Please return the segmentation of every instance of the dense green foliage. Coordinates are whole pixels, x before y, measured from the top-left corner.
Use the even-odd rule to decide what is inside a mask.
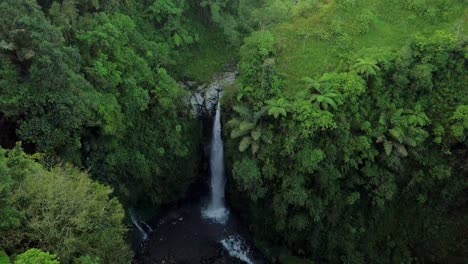
[[[25,154],[18,147],[10,151],[0,150],[0,171],[2,176],[0,183],[2,194],[0,202],[0,209],[2,219],[0,229],[0,243],[7,252],[13,253],[24,250],[30,247],[36,247],[44,250],[56,252],[62,262],[66,263],[79,262],[74,259],[86,255],[98,257],[105,263],[127,263],[131,257],[129,249],[124,240],[126,229],[122,223],[124,216],[123,208],[116,198],[110,198],[112,189],[91,180],[87,174],[67,165],[57,165],[50,169],[46,169],[41,165]],[[36,251],[32,251],[22,257],[24,263],[28,263],[27,258],[39,258]]]
[[[415,14],[413,21],[396,21],[391,25],[387,14],[376,13],[383,3],[368,4],[366,10],[356,1],[335,1],[319,4],[312,1],[299,1],[298,5],[289,7],[290,18],[249,35],[240,51],[240,78],[236,86],[230,89],[224,101],[234,111],[227,111],[228,154],[236,187],[231,191],[243,208],[247,203],[251,207],[244,212],[256,236],[268,254],[282,258],[291,254],[316,261],[328,263],[391,263],[444,262],[467,251],[464,229],[467,220],[466,197],[467,118],[465,112],[468,102],[466,58],[466,42],[456,32],[432,31],[432,22],[407,6],[391,9],[396,14]],[[386,16],[387,26],[399,26],[404,23],[418,23],[422,35],[409,36],[407,41],[397,41],[371,48],[364,45],[358,48],[353,44],[374,35],[380,38],[379,25],[371,26],[381,16]],[[435,17],[436,12],[456,13],[457,1],[434,1],[431,18],[449,24],[457,18]],[[293,29],[306,30],[301,44],[291,44],[293,34],[303,34]],[[307,63],[321,63],[321,69],[310,68]],[[360,20],[368,21],[365,29],[358,25]],[[307,49],[313,49],[316,55],[309,55]],[[424,8],[424,0],[417,8]],[[264,134],[267,140],[258,140]],[[335,54],[328,54],[330,47]]]
[[[271,260],[283,263],[444,263],[467,258],[466,224],[468,220],[467,203],[468,116],[466,3],[461,0],[127,0],[0,0],[0,145],[8,150],[0,149],[0,260],[9,258],[16,263],[129,263],[132,255],[124,241],[126,229],[122,224],[127,207],[154,208],[181,200],[198,175],[201,129],[187,102],[191,91],[178,84],[183,80],[207,81],[237,56],[238,80],[226,92],[222,102],[226,144],[230,199],[248,224],[258,245]],[[21,140],[24,151],[37,154],[28,156],[15,144]]]
[[[187,16],[192,5],[189,1],[63,1],[5,0],[0,2],[0,123],[5,127],[14,127],[0,137],[2,146],[12,146],[11,141],[22,140],[27,151],[45,153],[44,163],[52,165],[64,161],[89,170],[94,179],[112,186],[120,200],[130,206],[156,206],[172,202],[183,197],[189,185],[194,180],[198,149],[199,127],[186,102],[189,93],[180,87],[173,77],[184,72],[191,75],[189,66],[187,72],[179,66],[180,62],[188,60],[192,55],[188,48],[205,39],[198,36],[197,31],[203,28],[203,23]],[[128,259],[128,249],[121,246],[124,229],[114,228],[124,215],[116,200],[110,200],[108,206],[102,203],[110,193],[110,189],[101,189],[83,180],[81,174],[68,167],[54,169],[43,178],[34,180],[30,176],[0,175],[6,187],[0,189],[2,202],[8,196],[5,192],[20,182],[24,187],[5,201],[8,206],[21,201],[21,207],[2,207],[0,226],[9,234],[2,237],[2,247],[14,254],[32,246],[58,253],[62,262],[69,263],[78,255],[86,253],[100,257],[104,263],[125,263]],[[80,199],[87,202],[80,205],[68,215],[60,215],[61,225],[50,218],[64,208],[56,207],[55,203],[72,206]],[[95,200],[86,198],[90,189],[97,188]],[[110,218],[100,224],[91,224],[110,212]],[[52,206],[54,210],[42,212],[38,208]],[[76,221],[75,227],[66,227],[71,220]],[[7,173],[19,173],[20,166]],[[63,192],[68,189],[70,197],[63,197]],[[24,224],[24,219],[30,217],[30,222]]]
[[[6,119],[17,124],[17,136],[25,142],[34,144],[36,151],[45,152],[90,169],[95,178],[113,185],[121,197],[132,203],[147,201],[151,204],[173,201],[181,196],[189,183],[194,164],[192,158],[197,146],[197,135],[191,132],[197,129],[184,102],[188,93],[179,87],[166,68],[172,69],[178,60],[189,56],[183,50],[197,39],[183,15],[189,4],[182,1],[121,2],[39,1],[40,6],[31,1],[2,1],[1,6],[1,86],[0,110]],[[182,162],[192,165],[181,167],[175,165]],[[165,177],[169,173],[173,176],[170,180]]]

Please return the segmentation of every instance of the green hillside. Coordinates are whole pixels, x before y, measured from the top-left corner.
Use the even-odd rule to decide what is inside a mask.
[[[466,36],[467,23],[466,1],[460,1],[419,1],[403,0],[373,1],[336,0],[338,1],[302,1],[296,6],[291,7],[288,16],[288,20],[275,25],[272,29],[277,40],[278,51],[277,60],[278,69],[285,77],[291,89],[301,89],[300,79],[306,76],[315,76],[342,67],[346,67],[357,59],[362,58],[388,59],[391,53],[401,48],[416,36],[427,36],[438,30],[444,30],[451,32],[460,37]]]

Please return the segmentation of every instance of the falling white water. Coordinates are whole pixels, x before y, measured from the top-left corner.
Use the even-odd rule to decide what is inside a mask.
[[[135,215],[131,207],[129,210],[130,217],[132,222],[136,228],[137,228],[141,235],[142,240],[146,240],[148,239],[148,235],[143,228],[139,225],[139,221]]]
[[[254,263],[249,257],[250,252],[249,248],[245,245],[245,243],[239,235],[231,235],[233,236],[229,236],[221,241],[221,243],[225,249],[229,252],[230,256],[237,258],[249,264],[253,264]]]
[[[213,133],[211,143],[210,163],[211,175],[211,199],[207,208],[202,211],[204,217],[208,218],[216,222],[223,224],[228,220],[229,212],[225,206],[224,200],[225,186],[224,159],[224,153],[223,142],[221,136],[221,116],[220,103],[218,98],[218,102],[213,127]]]
[[[153,232],[153,228],[152,230],[151,226],[149,226],[146,222],[142,221],[141,222],[147,229],[149,233],[152,233]]]

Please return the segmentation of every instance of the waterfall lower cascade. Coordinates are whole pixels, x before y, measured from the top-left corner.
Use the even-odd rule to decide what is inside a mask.
[[[148,235],[152,232],[153,232],[152,228],[144,222],[139,220],[138,219],[131,207],[129,210],[129,214],[132,222],[139,232],[143,241],[148,239]],[[146,226],[147,230],[146,232],[139,223],[141,222]]]
[[[210,163],[211,175],[211,199],[209,205],[202,212],[203,216],[212,220],[218,223],[225,224],[229,217],[229,212],[225,205],[224,197],[225,187],[224,156],[224,150],[223,141],[221,135],[221,112],[219,98],[218,101],[213,127],[211,143]]]

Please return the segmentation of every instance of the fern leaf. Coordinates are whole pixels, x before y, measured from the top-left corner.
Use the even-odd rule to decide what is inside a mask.
[[[259,145],[257,143],[253,142],[251,146],[252,151],[252,155],[254,155],[258,152],[259,148]]]
[[[241,141],[239,145],[239,151],[241,152],[243,152],[251,145],[252,141],[251,143],[251,138],[249,137],[244,137]]]
[[[239,128],[240,130],[248,132],[248,131],[252,130],[255,126],[255,124],[250,122],[244,121],[240,123]]]
[[[309,83],[314,83],[315,82],[312,78],[308,77],[304,77],[303,76],[302,81]]]
[[[385,151],[385,152],[388,156],[392,153],[393,145],[391,141],[386,141],[386,139],[383,143]]]
[[[244,131],[238,128],[232,130],[230,135],[233,139],[241,137],[247,135],[249,131]]]
[[[268,108],[270,107],[267,106],[263,107],[258,111],[254,113],[254,117],[255,121],[257,121],[270,109]]]
[[[393,137],[401,143],[402,143],[403,139],[403,131],[401,129],[397,127],[398,128],[393,128],[389,130],[389,132],[392,136]]]
[[[251,132],[252,139],[255,141],[258,141],[260,139],[261,135],[261,130],[259,129],[257,129]]]
[[[395,146],[397,151],[401,156],[405,157],[409,154],[408,153],[404,145],[396,143],[394,144]]]
[[[247,107],[243,106],[234,106],[233,109],[235,111],[244,119],[249,119],[251,118],[251,114],[249,109]]]
[[[10,50],[10,51],[15,49],[14,43],[8,43],[3,40],[0,43],[0,48],[4,49],[5,50]]]
[[[240,124],[240,120],[235,118],[230,120],[229,120],[226,125],[229,128],[234,128],[239,126]]]

